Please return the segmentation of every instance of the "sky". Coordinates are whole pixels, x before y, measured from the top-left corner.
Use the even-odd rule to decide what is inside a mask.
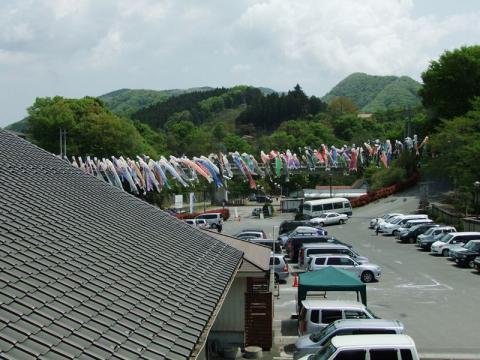
[[[21,119],[37,97],[56,96],[72,97],[97,96],[120,88],[167,89],[203,86],[228,87],[241,84],[267,87],[282,91],[293,88],[298,82],[308,95],[322,96],[351,72],[363,72],[376,75],[408,75],[419,81],[424,70],[446,50],[478,43],[480,36],[480,0],[174,0],[9,0],[0,2],[0,127]]]

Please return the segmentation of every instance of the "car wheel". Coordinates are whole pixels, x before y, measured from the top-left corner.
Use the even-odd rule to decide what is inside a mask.
[[[410,236],[409,241],[410,244],[414,244],[415,242],[415,238],[411,237]]]
[[[468,263],[468,265],[470,268],[474,268],[475,267],[474,260],[470,260]]]
[[[319,226],[322,227],[324,226],[324,222],[319,222]]]
[[[344,219],[340,219],[339,223],[342,224],[346,223],[345,222],[345,220]]]
[[[374,278],[373,273],[369,271],[366,271],[361,274],[361,279],[364,283],[368,283],[372,282]]]
[[[448,249],[444,249],[442,252],[442,256],[447,257],[449,256],[449,251]]]
[[[396,231],[395,229],[392,234],[394,236],[396,236],[398,233],[397,229]]]

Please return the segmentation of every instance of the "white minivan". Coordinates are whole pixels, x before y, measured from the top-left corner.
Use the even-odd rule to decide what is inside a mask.
[[[300,336],[319,331],[334,321],[341,319],[372,319],[379,318],[362,303],[353,301],[307,299],[306,299],[301,302],[301,308],[299,313],[298,328],[298,332]]]
[[[377,359],[400,360],[420,360],[413,339],[407,335],[401,334],[371,334],[367,335],[353,335],[337,336],[333,337],[329,344],[313,355],[306,355],[298,360],[305,360],[309,359],[314,360],[373,360]]]
[[[380,226],[380,232],[384,233],[385,234],[396,235],[396,233],[400,227],[406,223],[407,221],[415,219],[428,219],[428,215],[422,214],[415,214],[411,215],[405,215],[396,217],[394,221],[382,223]]]

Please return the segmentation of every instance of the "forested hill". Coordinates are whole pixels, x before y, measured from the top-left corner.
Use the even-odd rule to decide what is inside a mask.
[[[353,73],[340,82],[328,93],[323,98],[324,101],[329,102],[336,97],[346,97],[353,101],[360,111],[367,112],[374,112],[397,109],[411,108],[415,108],[421,105],[421,101],[417,91],[421,88],[421,84],[407,76],[398,77],[396,76],[376,76],[363,73]]]
[[[110,110],[115,114],[121,116],[129,117],[134,113],[141,109],[166,100],[171,97],[194,92],[200,92],[212,90],[210,87],[195,87],[197,88],[182,89],[160,90],[130,89],[121,89],[99,96],[99,97],[109,110]]]

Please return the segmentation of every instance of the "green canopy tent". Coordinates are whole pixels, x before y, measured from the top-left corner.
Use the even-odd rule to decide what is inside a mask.
[[[312,291],[356,291],[358,300],[360,293],[361,299],[363,304],[367,305],[366,285],[355,275],[348,271],[329,266],[323,269],[305,273],[299,275],[298,297],[297,297],[299,305],[301,301],[306,300],[307,292]]]

